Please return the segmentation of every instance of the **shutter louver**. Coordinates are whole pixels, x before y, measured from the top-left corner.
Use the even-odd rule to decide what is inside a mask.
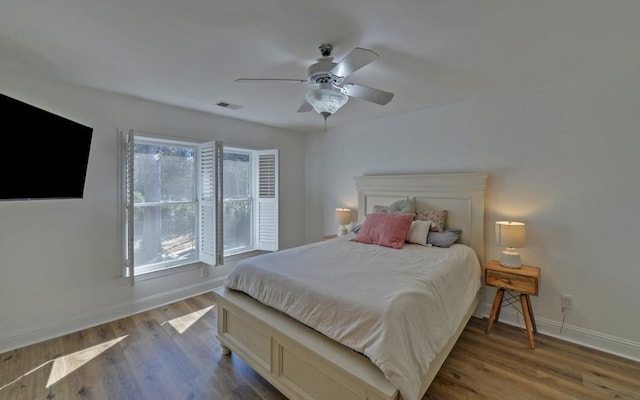
[[[131,281],[132,286],[135,284],[134,263],[134,186],[134,131],[130,130],[128,134],[123,133],[125,157],[124,185],[125,205],[125,219],[124,223],[125,229],[125,271],[126,275]]]
[[[215,265],[216,253],[215,230],[215,155],[214,142],[203,143],[199,147],[199,174],[200,178],[199,197],[199,260],[210,265]]]
[[[258,165],[259,163],[259,198],[275,198],[275,155],[260,155]]]
[[[215,259],[216,265],[224,265],[224,244],[223,240],[224,236],[223,223],[224,220],[223,215],[224,210],[223,199],[223,178],[224,148],[222,142],[216,141],[214,144],[215,152],[214,163],[215,167],[214,176],[214,183],[215,199],[214,201],[216,214],[215,215],[215,219],[218,223],[215,223]]]
[[[274,251],[278,250],[278,154],[277,150],[263,150],[257,152],[258,159],[257,168],[258,189],[257,204],[257,249],[264,250]]]

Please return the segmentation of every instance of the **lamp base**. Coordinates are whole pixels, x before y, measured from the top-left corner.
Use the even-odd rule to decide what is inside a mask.
[[[500,264],[501,265],[508,268],[521,268],[522,265],[520,256],[518,252],[514,251],[504,250],[501,255]]]
[[[340,237],[347,235],[348,235],[349,232],[347,227],[343,225],[344,226],[339,227],[339,228],[337,232],[337,236]]]

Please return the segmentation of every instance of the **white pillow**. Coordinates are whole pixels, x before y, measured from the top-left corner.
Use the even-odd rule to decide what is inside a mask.
[[[430,228],[432,225],[432,221],[424,221],[416,220],[411,223],[407,236],[406,241],[409,242],[419,244],[425,246],[431,246],[431,244],[427,244],[427,238]]]

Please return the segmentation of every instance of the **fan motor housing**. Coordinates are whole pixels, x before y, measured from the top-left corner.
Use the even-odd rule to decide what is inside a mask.
[[[326,58],[321,58],[315,63],[308,67],[308,81],[313,84],[320,83],[333,83],[337,84],[338,77],[337,77],[330,72],[336,64],[331,57],[324,57]]]

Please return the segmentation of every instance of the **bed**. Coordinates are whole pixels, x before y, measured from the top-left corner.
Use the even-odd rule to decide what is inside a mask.
[[[374,206],[388,204],[400,199],[412,199],[417,209],[448,209],[447,226],[461,229],[462,235],[457,244],[446,250],[408,244],[399,250],[353,242],[347,237],[307,245],[249,259],[233,270],[226,284],[236,290],[225,287],[214,290],[218,306],[218,339],[225,353],[233,351],[290,399],[392,399],[417,400],[423,396],[469,319],[480,306],[482,297],[481,268],[484,256],[484,193],[486,173],[461,174],[360,176],[355,178],[358,192],[358,220],[362,222]],[[403,293],[402,301],[411,306],[396,309],[376,300],[389,288]],[[420,271],[416,259],[424,260],[430,270],[416,280],[413,274]],[[477,269],[466,277],[458,263],[459,259]],[[423,293],[424,282],[440,294],[436,297]],[[335,312],[336,307],[346,310],[357,309],[357,317]],[[324,316],[317,304],[334,305],[333,310]],[[403,272],[385,276],[385,271],[392,264]],[[454,281],[442,277],[456,266],[461,269],[453,271]],[[358,285],[346,279],[354,273],[363,284]],[[250,280],[252,273],[271,282]],[[377,309],[385,309],[384,317],[378,318]],[[439,326],[434,330],[419,320]],[[296,271],[296,265],[310,265],[306,268]],[[419,310],[414,304],[430,305]]]

